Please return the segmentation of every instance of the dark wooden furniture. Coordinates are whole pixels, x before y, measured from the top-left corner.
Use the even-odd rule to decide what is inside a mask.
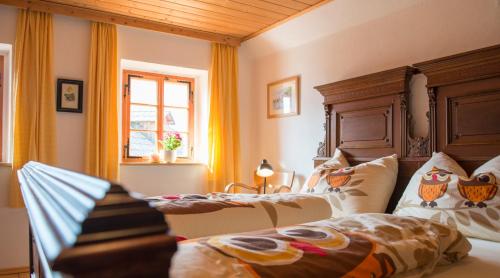
[[[133,197],[118,184],[34,162],[29,162],[19,172],[19,178],[30,221],[30,236],[31,272],[38,277],[59,277],[68,275],[76,277],[167,277],[171,258],[176,250],[176,238],[167,235],[168,228],[162,213],[150,207],[147,202]]]
[[[464,168],[469,174],[480,165],[494,156],[500,154],[500,45],[490,47],[416,64],[415,64],[428,78],[427,88],[429,97],[430,135],[429,139],[431,151],[443,151],[461,163]]]
[[[408,109],[410,89],[409,84],[412,75],[418,71],[411,67],[401,67],[394,69],[315,87],[324,97],[324,107],[326,119],[325,127],[326,135],[318,150],[318,155],[315,159],[315,165],[321,164],[331,156],[336,147],[341,149],[350,163],[354,165],[392,154],[397,154],[400,159],[397,185],[387,211],[392,211],[396,205],[414,171],[418,169],[422,160],[408,161],[404,160],[408,153],[409,131],[409,120]]]
[[[469,173],[486,161],[500,154],[500,45],[490,47],[416,64],[411,67],[403,67],[315,87],[324,96],[325,124],[325,139],[320,144],[315,162],[315,166],[327,160],[337,146],[343,151],[350,163],[355,165],[369,160],[396,153],[399,158],[398,180],[386,212],[393,212],[413,173],[427,161],[432,152],[445,152],[457,160]],[[429,115],[429,138],[413,138],[409,120],[411,116],[408,112],[409,100],[409,82],[413,73],[421,72],[428,77]]]
[[[326,119],[326,139],[322,156],[330,156],[336,147],[340,147],[348,158],[361,161],[395,153],[402,157],[406,152],[407,107],[409,92],[409,81],[415,70],[408,66],[394,69],[315,87],[324,97],[324,107]]]

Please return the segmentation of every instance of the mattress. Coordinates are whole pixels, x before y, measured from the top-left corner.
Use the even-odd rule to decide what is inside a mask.
[[[472,249],[470,252],[468,257],[457,263],[445,266],[437,266],[433,274],[428,276],[432,278],[465,278],[476,277],[487,278],[500,277],[500,242],[496,242],[470,238],[468,239],[472,245]]]

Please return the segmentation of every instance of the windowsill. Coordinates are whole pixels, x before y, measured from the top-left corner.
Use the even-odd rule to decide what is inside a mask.
[[[175,163],[159,162],[121,162],[120,165],[123,166],[171,166],[190,165],[205,165],[205,163],[188,160],[182,159],[178,159]]]
[[[10,167],[8,168],[12,167],[12,163],[8,162],[0,162],[0,167]]]

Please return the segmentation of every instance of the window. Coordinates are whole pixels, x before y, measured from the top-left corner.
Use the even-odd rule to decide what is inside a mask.
[[[4,72],[4,56],[0,55],[0,161],[2,161],[2,157],[3,151],[2,147],[3,143],[3,107],[4,85],[5,80],[4,82],[5,77]]]
[[[144,161],[158,150],[158,140],[162,140],[169,132],[179,132],[182,138],[182,145],[177,151],[178,157],[192,158],[193,128],[193,97],[194,79],[182,77],[134,71],[124,71],[123,78],[124,85],[123,90],[123,157],[124,161]]]

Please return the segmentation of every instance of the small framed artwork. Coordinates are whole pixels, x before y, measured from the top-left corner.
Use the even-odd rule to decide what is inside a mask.
[[[83,109],[83,81],[75,80],[61,79],[57,79],[57,105],[56,110],[60,112],[82,113]]]
[[[268,118],[284,117],[288,116],[299,115],[300,103],[300,76],[294,76],[271,83],[267,85],[267,114]]]

